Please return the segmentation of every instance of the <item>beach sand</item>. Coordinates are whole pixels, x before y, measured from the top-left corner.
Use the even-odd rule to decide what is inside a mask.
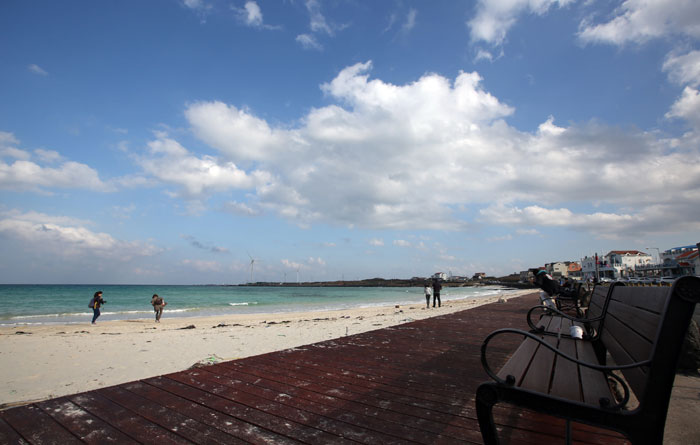
[[[408,305],[351,309],[319,312],[231,315],[196,318],[168,318],[167,306],[160,324],[152,320],[106,321],[91,325],[88,318],[84,324],[0,327],[0,407],[76,393],[187,369],[198,363],[212,363],[271,352],[383,328],[430,317],[442,315],[530,293],[526,290],[479,298],[445,301],[441,308],[426,309],[424,300]]]

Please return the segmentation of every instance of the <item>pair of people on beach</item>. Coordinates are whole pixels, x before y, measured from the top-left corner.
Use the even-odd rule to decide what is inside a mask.
[[[432,283],[432,287],[426,282],[424,289],[426,300],[426,308],[430,308],[430,301],[431,295],[433,298],[433,307],[435,307],[437,301],[438,307],[441,307],[440,291],[442,287],[438,279],[434,279]]]
[[[89,307],[93,309],[93,313],[92,324],[96,324],[96,320],[100,315],[100,307],[107,302],[102,298],[103,292],[101,291],[97,291],[92,298],[89,303]],[[155,321],[159,322],[162,315],[163,309],[167,304],[163,299],[156,294],[154,294],[152,298],[151,303],[153,305],[155,313]]]

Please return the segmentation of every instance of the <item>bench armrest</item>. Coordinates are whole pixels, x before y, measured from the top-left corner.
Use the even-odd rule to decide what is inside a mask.
[[[630,369],[650,365],[652,360],[647,360],[624,365],[612,366],[607,366],[594,363],[585,362],[562,352],[536,335],[522,330],[509,328],[505,328],[494,331],[485,338],[481,348],[481,359],[482,365],[486,373],[497,383],[508,386],[515,386],[515,376],[510,375],[504,380],[496,375],[488,364],[486,354],[488,344],[494,337],[504,334],[516,334],[530,339],[536,342],[541,346],[550,350],[560,357],[577,364],[577,365],[603,372],[606,376],[611,377],[618,381],[624,389],[624,398],[617,405],[607,408],[618,409],[626,405],[629,399],[629,389],[627,385],[620,377],[613,373],[612,371]]]

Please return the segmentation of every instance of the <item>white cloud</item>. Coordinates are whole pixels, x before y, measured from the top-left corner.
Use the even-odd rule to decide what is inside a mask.
[[[186,112],[194,133],[221,153],[222,157],[263,172],[268,181],[241,182],[240,187],[250,191],[247,201],[240,203],[275,213],[305,228],[320,220],[346,226],[379,229],[418,229],[463,230],[471,224],[457,216],[468,210],[488,209],[482,217],[508,226],[524,218],[492,217],[493,202],[509,208],[548,209],[548,219],[529,216],[532,225],[551,226],[552,208],[576,213],[568,207],[595,202],[613,209],[595,216],[592,221],[605,220],[604,213],[617,223],[612,226],[644,231],[656,230],[651,215],[638,224],[618,225],[628,215],[647,215],[646,210],[673,203],[678,220],[696,221],[694,208],[700,208],[700,155],[693,141],[659,139],[657,135],[632,128],[614,128],[594,122],[561,126],[550,116],[533,132],[522,132],[508,125],[505,119],[515,111],[483,88],[478,73],[461,73],[453,80],[429,73],[411,83],[396,85],[369,77],[370,62],[349,66],[321,88],[330,104],[310,110],[294,128],[276,127],[246,111],[219,102],[193,104]],[[690,90],[668,116],[689,119],[694,115],[697,93]],[[576,217],[564,218],[562,226],[580,227]],[[670,197],[667,190],[678,190]]]
[[[260,210],[249,205],[245,203],[234,201],[229,201],[223,205],[224,210],[236,214],[246,216],[255,216],[260,214],[261,212]]]
[[[656,0],[652,1],[632,0],[626,0],[615,11],[612,18],[608,22],[599,24],[592,24],[587,21],[582,22],[579,37],[583,42],[606,43],[621,45],[628,43],[643,43],[651,39],[671,35],[683,35],[695,38],[700,38],[700,3],[695,0]]]
[[[411,243],[409,241],[398,239],[399,240],[394,240],[393,243],[394,246],[403,247],[411,247]]]
[[[302,263],[291,261],[286,259],[282,259],[281,262],[282,263],[284,267],[289,268],[287,269],[298,270],[304,268],[304,266]]]
[[[381,239],[374,238],[369,240],[369,244],[373,246],[384,246],[384,241]]]
[[[306,0],[306,6],[310,16],[310,27],[313,32],[321,32],[333,36],[335,32],[333,26],[329,25],[321,11],[320,4],[318,0]]]
[[[203,7],[204,5],[204,1],[202,0],[183,0],[182,3],[187,7],[191,9],[198,9]]]
[[[47,72],[39,66],[35,64],[31,64],[28,66],[28,70],[33,73],[36,74],[43,76],[48,76],[48,72]]]
[[[700,86],[700,51],[694,50],[682,55],[672,54],[669,55],[663,65],[663,70],[668,73],[670,80],[679,85],[689,85],[695,87]]]
[[[320,257],[309,257],[306,263],[310,266],[320,266],[322,267],[326,265],[326,261],[324,260]]]
[[[198,157],[190,154],[186,148],[164,134],[160,133],[157,139],[148,143],[149,155],[138,158],[138,162],[145,172],[164,183],[177,186],[180,190],[174,194],[189,199],[197,199],[205,197],[211,193],[236,189],[249,189],[268,181],[268,175],[260,171],[253,171],[249,174],[231,162],[222,162],[211,156]]]
[[[37,149],[33,151],[37,157],[43,162],[48,163],[53,163],[61,161],[63,158],[57,151],[41,149]]]
[[[406,20],[402,26],[402,31],[403,33],[407,33],[409,32],[415,27],[416,23],[417,10],[413,8],[411,8],[408,13],[406,19]]]
[[[246,19],[246,24],[253,26],[261,26],[263,23],[263,16],[260,8],[255,1],[249,1],[245,3],[244,8],[247,14]]]
[[[317,50],[319,51],[323,49],[323,47],[316,39],[313,35],[309,34],[301,34],[296,37],[296,41],[301,44],[304,49]]]
[[[114,187],[101,181],[97,172],[87,165],[72,161],[66,161],[54,167],[41,165],[45,163],[53,164],[63,159],[57,152],[40,149],[33,151],[37,158],[36,162],[32,160],[33,156],[28,151],[19,149],[12,145],[20,143],[9,133],[2,133],[0,137],[0,189],[51,193],[54,188],[75,189],[85,189],[97,191],[112,191]],[[12,158],[15,159],[6,161],[2,158]]]
[[[286,133],[274,130],[263,120],[242,109],[227,105],[221,102],[200,102],[190,105],[187,109],[185,114],[197,136],[202,140],[219,150],[232,160],[237,161],[266,160],[277,156],[284,148]]]
[[[700,95],[697,89],[690,87],[685,87],[681,96],[672,106],[670,110],[666,114],[666,118],[679,118],[687,121],[698,131],[700,131]]]
[[[251,0],[246,2],[242,8],[238,8],[234,6],[231,7],[235,12],[240,20],[246,25],[255,28],[270,29],[281,29],[281,27],[269,25],[264,23],[263,14],[261,9],[257,2]]]
[[[17,210],[0,212],[0,234],[6,237],[21,240],[25,249],[34,249],[62,257],[72,257],[88,255],[107,257],[121,261],[129,261],[135,257],[150,256],[160,253],[161,249],[149,244],[138,242],[118,240],[106,233],[93,231],[85,227],[86,222],[63,216],[53,216],[35,212],[23,213]]]
[[[467,24],[470,29],[472,41],[483,41],[490,44],[499,45],[503,43],[510,28],[514,25],[521,14],[528,13],[542,15],[549,11],[552,6],[564,7],[575,0],[479,0],[476,14]]]

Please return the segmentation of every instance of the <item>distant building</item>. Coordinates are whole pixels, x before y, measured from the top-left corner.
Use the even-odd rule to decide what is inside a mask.
[[[652,257],[650,254],[636,250],[616,250],[608,253],[605,257],[606,261],[617,271],[616,278],[632,276],[637,269],[641,269],[652,263]]]
[[[446,280],[447,278],[447,274],[443,272],[438,272],[434,274],[433,273],[432,278],[433,278],[441,280]]]
[[[682,254],[690,251],[694,251],[698,250],[698,245],[689,245],[687,246],[675,247],[667,250],[661,253],[661,260],[663,264],[669,261],[675,261],[678,256]]]
[[[472,280],[477,281],[482,279],[486,277],[486,274],[484,273],[475,273],[472,278]]]
[[[568,267],[571,262],[565,261],[567,262],[559,262],[549,263],[545,264],[545,268],[550,275],[554,278],[564,277],[568,276]]]
[[[568,270],[567,275],[568,277],[580,279],[582,276],[582,268],[580,263],[576,262],[570,262],[568,266]]]

